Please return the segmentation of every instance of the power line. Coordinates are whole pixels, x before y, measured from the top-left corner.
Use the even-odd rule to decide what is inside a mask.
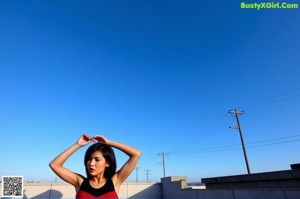
[[[292,135],[294,136],[289,136],[278,138],[271,139],[259,141],[247,143],[247,147],[248,146],[252,144],[254,144],[266,142],[277,141],[278,140],[287,139],[291,138],[300,137],[300,135]]]
[[[187,150],[177,151],[172,152],[171,154],[187,153],[200,153],[211,152],[211,150],[215,150],[220,151],[227,150],[233,147],[235,148],[233,149],[240,149],[240,144],[236,144],[238,145],[231,145],[216,147],[211,147],[196,149]],[[237,147],[239,148],[236,148]]]
[[[243,148],[239,145],[234,145],[236,146],[232,146],[232,148],[227,148],[221,149],[221,146],[220,149],[214,148],[209,149],[205,150],[200,150],[186,151],[182,151],[180,152],[184,152],[186,156],[187,151],[189,153],[187,154],[198,153],[209,153],[220,152],[236,150],[240,150]],[[294,139],[296,140],[285,141],[273,143],[260,145],[249,146],[245,147],[248,149],[261,147],[265,147],[270,146],[283,144],[295,142],[299,142],[300,140],[300,139]]]
[[[294,140],[284,141],[280,142],[267,144],[262,145],[250,146],[246,148],[251,148],[262,147],[274,145],[283,144],[287,143],[296,142],[300,141],[300,139],[296,139]]]
[[[300,90],[300,88],[297,88],[292,90],[284,92],[280,94],[260,100],[254,102],[242,107],[244,109],[245,109],[249,110],[258,108],[276,103],[284,101],[300,96],[300,94],[297,93],[293,95],[289,96],[286,96],[292,94]],[[222,151],[235,150],[240,149],[239,145],[232,145],[228,146],[224,146],[209,148],[200,149],[196,149],[180,151],[170,151],[169,154],[184,153],[188,152],[191,153],[192,152],[196,153],[215,152]],[[206,138],[212,135],[215,131],[209,134],[209,130],[210,131],[220,123],[227,115],[227,112],[226,114],[217,120],[205,130],[202,134],[198,133],[198,135],[194,136],[195,137],[190,136],[190,141],[186,142],[185,142],[187,146],[184,148],[189,148],[193,146],[194,143],[198,142],[200,138]],[[255,143],[247,143],[247,148],[261,147],[266,146],[288,143],[294,141],[290,141],[286,142],[281,142],[277,143],[260,145],[254,146],[248,146]],[[268,140],[269,142],[277,139],[271,139],[273,140]],[[267,142],[265,141],[260,141],[256,143],[262,142]],[[284,138],[277,138],[280,139],[286,139]],[[294,140],[297,141],[299,140]]]
[[[181,147],[189,148],[195,143],[199,141],[200,138],[202,138],[202,140],[212,135],[215,131],[214,132],[209,134],[209,132],[221,122],[227,115],[227,113],[225,114],[210,125],[209,127],[202,131],[204,133],[199,133],[195,136],[194,137],[190,136],[190,139],[187,139],[190,141],[187,141],[185,146],[183,146]],[[172,151],[168,153],[173,153],[175,152],[176,154],[176,151]]]
[[[212,135],[213,134],[208,134],[210,130],[211,130],[224,119],[227,115],[227,113],[218,119],[211,125],[205,130],[203,132],[205,133],[201,134],[198,134],[196,137],[192,138],[190,142],[188,142],[189,147],[190,146],[194,143],[198,141],[202,136],[202,138],[204,137],[208,137],[208,135]]]
[[[246,110],[245,109],[250,110],[259,108],[265,106],[280,102],[284,101],[300,96],[300,94],[295,94],[291,96],[290,96],[280,99],[277,98],[288,95],[300,90],[300,88],[297,88],[292,90],[284,92],[280,94],[270,97],[254,102],[242,107],[242,109]],[[262,105],[256,105],[259,104],[260,104]],[[260,103],[265,103],[263,104]]]
[[[257,109],[263,107],[277,103],[289,100],[290,99],[300,96],[300,94],[296,94],[298,95],[291,96],[278,100],[273,101],[268,103],[256,106],[250,109],[251,110]]]
[[[300,94],[297,94],[283,98],[279,99],[277,98],[300,91],[300,88],[297,88],[292,90],[281,93],[277,95],[260,100],[254,102],[242,107],[244,109],[250,110],[259,108],[265,106],[280,102],[284,101],[300,96]],[[198,142],[200,138],[204,138],[202,140],[212,135],[215,131],[211,133],[210,132],[213,128],[217,126],[227,115],[227,112],[226,114],[218,119],[213,123],[207,129],[202,132],[204,133],[199,133],[195,136],[190,138],[186,145],[185,148],[190,148],[194,143]],[[176,153],[176,151],[172,151],[168,153]],[[260,104],[263,103],[265,104]]]
[[[202,153],[217,152],[233,150],[240,150],[241,148],[239,144],[235,144],[237,145],[230,145],[215,147],[211,147],[196,149],[180,151],[173,152],[172,154],[185,153]],[[246,148],[251,148],[268,146],[282,144],[300,141],[300,138],[291,140],[278,142],[268,144],[254,145],[260,143],[270,142],[287,139],[300,137],[300,135],[291,135],[293,136],[288,136],[284,137],[271,139],[258,141],[254,142],[246,143]],[[254,146],[249,146],[249,145],[253,145]]]

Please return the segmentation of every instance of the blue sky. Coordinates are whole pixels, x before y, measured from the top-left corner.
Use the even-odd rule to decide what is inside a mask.
[[[146,181],[145,170],[150,170],[149,181],[158,182],[163,174],[161,152],[166,153],[166,176],[187,176],[189,181],[199,181],[203,178],[247,173],[238,131],[227,127],[236,125],[236,119],[227,112],[232,109],[246,111],[240,118],[252,173],[289,169],[291,164],[300,162],[296,152],[299,151],[300,131],[299,117],[300,83],[299,77],[300,73],[299,61],[300,41],[299,9],[240,9],[240,1],[225,2],[173,1],[34,1],[1,0],[0,5],[0,132],[1,136],[0,145],[1,156],[0,175],[23,175],[26,181],[54,182],[56,176],[47,165],[54,157],[77,141],[81,134],[103,135],[112,140],[129,144],[142,150],[142,156],[138,164],[139,181]],[[69,159],[65,166],[76,172],[84,174],[83,159],[86,148],[82,148]],[[116,150],[119,167],[125,160],[126,156]],[[137,180],[134,171],[127,181]]]

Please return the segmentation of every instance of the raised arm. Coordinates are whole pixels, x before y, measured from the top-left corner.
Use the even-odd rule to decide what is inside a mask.
[[[112,178],[113,181],[116,189],[118,190],[120,186],[126,179],[131,173],[134,170],[137,163],[140,157],[141,153],[141,151],[135,148],[128,145],[113,141],[109,140],[106,138],[102,136],[98,136],[98,135],[92,138],[98,142],[101,142],[105,144],[109,145],[123,152],[129,156],[129,158],[126,162],[121,168]]]
[[[59,155],[49,163],[50,168],[62,179],[67,182],[75,186],[77,192],[83,179],[83,177],[78,174],[71,171],[63,166],[66,160],[76,151],[83,146],[87,145],[92,139],[92,137],[88,135],[82,135],[78,140],[76,143],[66,150]]]

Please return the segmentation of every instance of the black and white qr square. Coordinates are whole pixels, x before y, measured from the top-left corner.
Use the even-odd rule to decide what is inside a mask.
[[[23,176],[2,176],[2,197],[23,197]]]

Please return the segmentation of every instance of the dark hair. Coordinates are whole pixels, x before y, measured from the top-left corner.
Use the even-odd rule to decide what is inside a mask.
[[[112,147],[109,146],[105,144],[100,143],[96,143],[96,144],[91,145],[87,150],[85,154],[84,163],[86,171],[87,177],[90,178],[91,176],[89,175],[87,163],[90,159],[92,154],[97,151],[101,152],[106,161],[109,165],[105,170],[104,173],[104,177],[107,179],[111,178],[115,173],[116,171],[116,160],[114,152],[112,148]]]

